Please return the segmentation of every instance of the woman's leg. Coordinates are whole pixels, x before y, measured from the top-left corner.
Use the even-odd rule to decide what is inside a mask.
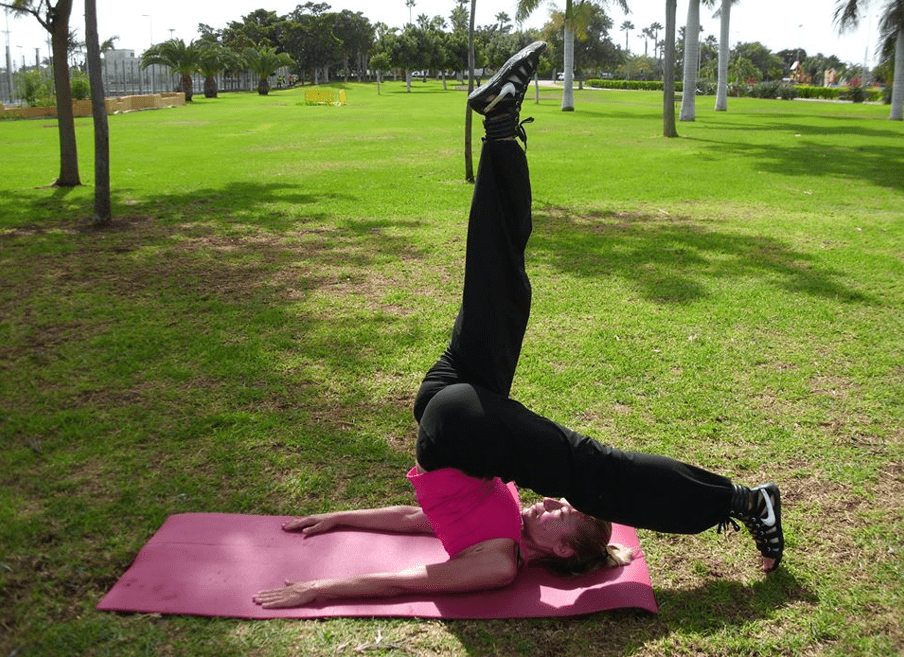
[[[415,403],[415,417],[419,420],[427,404],[438,391],[452,383],[469,382],[508,397],[517,364],[530,311],[531,289],[524,265],[524,252],[531,230],[531,190],[525,154],[516,141],[486,141],[483,146],[471,208],[467,237],[466,260],[462,302],[447,350],[425,377]]]
[[[444,388],[427,408],[421,422],[417,446],[418,459],[460,469],[470,476],[481,478],[498,477],[548,497],[564,497],[576,508],[586,514],[635,527],[673,533],[697,533],[726,520],[734,491],[734,485],[726,478],[666,457],[620,451],[570,430],[527,409],[519,403],[474,386],[460,384]]]
[[[514,137],[524,135],[519,123],[520,103],[546,44],[537,41],[512,57],[491,80],[468,98],[471,107],[486,116],[487,137],[483,144],[469,217],[464,284],[462,302],[447,350],[426,375],[413,407],[417,421],[434,395],[448,385],[467,381],[507,397],[510,391],[530,311],[531,289],[524,265],[524,253],[531,231],[531,188],[526,156]]]
[[[585,514],[634,527],[670,533],[696,534],[716,525],[726,525],[731,517],[743,521],[751,532],[770,571],[781,561],[783,546],[779,489],[771,484],[752,490],[735,484],[725,477],[664,456],[615,450],[530,411],[517,402],[473,385],[457,384],[442,389],[423,412],[417,443],[418,462],[434,467],[454,467],[471,476],[481,478],[499,477],[545,496],[566,498],[573,506]]]

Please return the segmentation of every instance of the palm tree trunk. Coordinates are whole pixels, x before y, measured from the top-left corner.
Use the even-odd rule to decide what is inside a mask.
[[[718,61],[718,73],[717,94],[715,111],[727,111],[727,84],[728,72],[730,24],[730,11],[733,0],[722,0],[721,7],[720,34]]]
[[[676,20],[677,0],[666,0],[666,11],[665,44],[663,62],[663,135],[670,138],[678,137],[675,120],[674,95],[675,90],[674,77]]]
[[[109,143],[109,133],[102,78],[99,39],[97,29],[96,0],[85,0],[85,16],[86,28],[85,32],[94,128],[95,154],[95,196],[93,224],[98,225],[108,225],[112,220],[110,178]]]
[[[680,114],[680,121],[695,121],[695,110],[698,52],[699,54],[700,0],[689,0],[685,37],[682,100]]]
[[[468,66],[469,72],[468,91],[469,95],[474,90],[475,60],[475,44],[474,39],[476,4],[476,0],[471,0],[471,6],[469,20],[468,43]],[[466,102],[465,133],[465,179],[469,182],[474,182],[474,177],[472,151],[472,110]]]
[[[904,21],[898,25],[895,53],[895,64],[891,102],[891,107],[890,120],[904,120]]]
[[[571,20],[566,14],[563,39],[564,53],[564,79],[561,111],[574,111],[573,81],[574,59],[574,43],[575,35]],[[568,5],[572,5],[569,0]]]
[[[191,74],[184,73],[182,76],[182,84],[186,102],[192,102],[193,90],[193,83],[192,79]]]
[[[51,35],[53,56],[54,78],[56,85],[56,91],[60,148],[60,173],[53,186],[68,187],[81,185],[78,167],[77,149],[68,63],[68,28],[72,5],[72,0],[61,0],[57,4],[51,25],[52,29]]]

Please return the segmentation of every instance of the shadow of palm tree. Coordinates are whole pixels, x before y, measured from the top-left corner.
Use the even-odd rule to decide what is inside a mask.
[[[662,303],[684,303],[696,301],[708,295],[707,280],[760,278],[791,292],[854,302],[869,302],[870,297],[845,285],[843,272],[818,264],[810,254],[797,250],[775,238],[743,234],[712,228],[673,217],[596,211],[578,214],[556,207],[535,209],[538,227],[532,238],[531,250],[550,265],[573,276],[584,277],[603,277],[614,274],[631,280],[645,298]]]

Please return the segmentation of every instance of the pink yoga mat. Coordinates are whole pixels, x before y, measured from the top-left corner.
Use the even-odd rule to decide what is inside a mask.
[[[502,589],[475,593],[349,601],[281,610],[265,610],[251,601],[257,591],[282,586],[285,579],[303,580],[396,570],[420,564],[441,562],[448,558],[438,540],[430,536],[375,533],[359,531],[337,531],[308,538],[280,529],[288,517],[224,514],[178,514],[170,517],[139,553],[133,564],[98,605],[99,610],[249,618],[310,618],[344,616],[378,616],[462,619],[566,616],[629,607],[658,612],[646,564],[642,554],[626,567],[608,569],[577,578],[558,578],[537,567],[526,567],[513,585]],[[635,530],[615,524],[612,541],[629,546],[639,546]]]

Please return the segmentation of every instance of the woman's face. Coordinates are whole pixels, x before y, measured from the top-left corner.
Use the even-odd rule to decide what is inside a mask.
[[[543,501],[526,508],[522,509],[522,519],[526,538],[538,546],[555,553],[563,545],[568,546],[567,540],[577,532],[578,528],[583,521],[584,516],[563,499],[557,500],[545,497]]]

